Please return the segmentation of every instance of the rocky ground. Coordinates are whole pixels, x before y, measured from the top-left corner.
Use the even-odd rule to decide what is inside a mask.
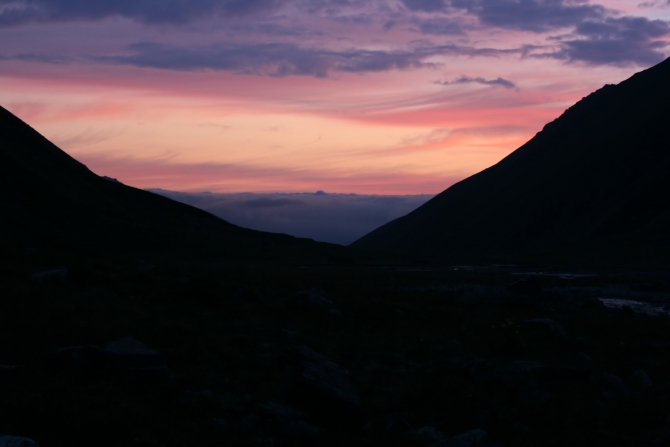
[[[663,272],[588,272],[594,275],[546,274],[510,266],[489,268],[354,266],[280,267],[148,263],[138,260],[114,263],[91,260],[58,269],[4,271],[0,276],[0,434],[0,446],[328,446],[422,446],[445,447],[498,446],[670,446],[670,321],[664,311],[646,315],[641,307],[606,308],[599,298],[645,302],[661,310],[670,291],[670,275]]]

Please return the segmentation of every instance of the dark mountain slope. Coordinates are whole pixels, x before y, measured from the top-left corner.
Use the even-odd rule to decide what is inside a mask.
[[[548,125],[531,140],[497,164],[454,185],[415,211],[375,230],[352,244],[356,247],[401,253],[446,258],[456,261],[557,261],[620,265],[670,265],[670,106],[670,58],[660,64],[637,74],[618,85],[608,85],[584,98]]]
[[[6,110],[0,109],[0,244],[6,252],[29,249],[57,251],[63,253],[79,252],[124,254],[149,252],[212,253],[233,259],[262,259],[325,255],[338,247],[283,235],[264,233],[240,228],[205,212],[155,194],[133,188],[99,177],[55,146],[29,126]]]

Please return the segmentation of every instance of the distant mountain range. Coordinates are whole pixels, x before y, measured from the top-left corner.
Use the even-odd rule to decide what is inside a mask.
[[[584,266],[670,266],[670,58],[658,65],[637,74],[617,85],[607,85],[584,98],[546,126],[529,141],[497,164],[452,186],[416,210],[375,230],[353,243],[353,247],[460,262],[535,262],[568,264]]]
[[[321,259],[346,250],[342,247],[284,235],[250,230],[233,225],[206,212],[152,193],[124,185],[112,178],[100,177],[61,150],[17,117],[0,106],[0,251],[7,259],[26,252],[57,253],[61,255],[86,254],[132,255],[137,256],[150,253],[176,256],[208,256],[234,261],[284,259]]]

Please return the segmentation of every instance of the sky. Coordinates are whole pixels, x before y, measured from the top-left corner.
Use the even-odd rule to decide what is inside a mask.
[[[580,98],[608,83],[617,83],[670,55],[670,0],[128,0],[0,0],[0,103],[95,172],[141,188],[161,188],[178,191],[229,193],[298,193],[322,190],[331,193],[375,195],[435,194],[504,158]]]

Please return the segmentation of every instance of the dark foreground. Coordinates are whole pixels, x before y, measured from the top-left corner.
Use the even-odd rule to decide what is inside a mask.
[[[0,286],[0,433],[31,438],[43,446],[395,446],[670,446],[670,320],[665,315],[648,316],[631,309],[606,309],[597,298],[626,298],[661,306],[670,292],[670,276],[663,272],[607,273],[583,277],[536,276],[543,293],[513,293],[505,287],[528,269],[505,267],[482,269],[371,267],[253,267],[88,261],[68,266],[66,278],[63,271],[30,277],[20,268],[3,271]]]

